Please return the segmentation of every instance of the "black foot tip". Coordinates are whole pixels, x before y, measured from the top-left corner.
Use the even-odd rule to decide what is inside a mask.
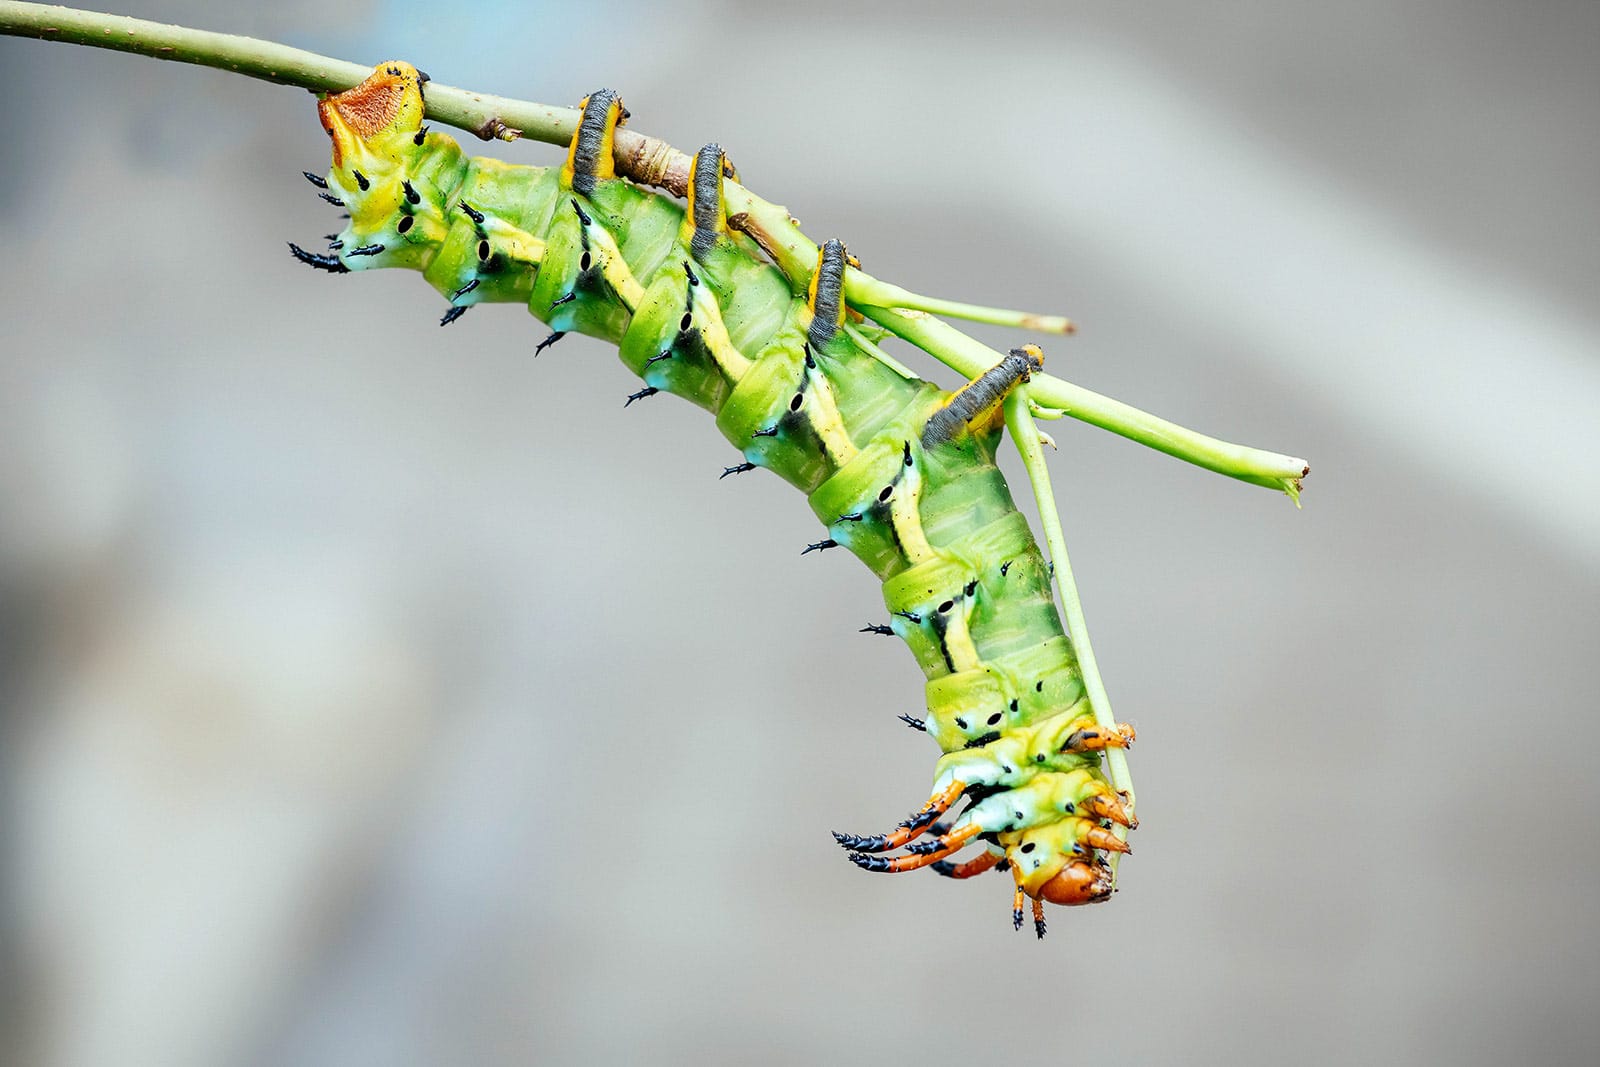
[[[350,269],[336,256],[309,252],[289,241],[288,246],[292,254],[297,260],[314,268],[323,270],[336,274],[349,273]]]

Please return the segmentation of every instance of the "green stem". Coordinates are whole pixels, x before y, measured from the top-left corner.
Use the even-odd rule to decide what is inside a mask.
[[[1067,552],[1039,433],[1028,406],[1029,384],[1012,390],[1004,404],[1005,419],[1031,482],[1042,525],[1055,581],[1061,600],[1066,628],[1074,648],[1089,701],[1098,725],[1109,733],[1115,733],[1116,721],[1093,652],[1081,603]],[[1135,797],[1125,752],[1119,748],[1106,748],[1106,758],[1113,787],[1126,796],[1125,804],[1130,814],[1135,810]],[[1126,840],[1128,829],[1119,825],[1114,829],[1120,839]],[[1114,873],[1120,853],[1111,856]]]
[[[256,39],[44,4],[0,1],[0,33],[111,49],[202,65],[320,92],[341,91],[361,82],[371,68]],[[1038,374],[1028,391],[1035,401],[1178,458],[1249,483],[1279,489],[1298,501],[1301,480],[1310,470],[1304,460],[1219,441],[1054,377]],[[846,274],[846,299],[881,324],[971,379],[1000,361],[1000,354],[920,310],[901,310],[885,304],[927,308],[949,314],[1045,330],[1062,327],[1065,321],[991,309],[918,297],[851,268]],[[557,145],[568,144],[577,126],[579,112],[429,83],[425,99],[428,118],[490,138],[514,139],[519,136]],[[801,232],[785,208],[760,199],[735,182],[726,183],[725,194],[732,222],[740,218],[792,280],[810,278],[818,248]],[[628,177],[683,196],[691,158],[659,140],[622,128],[615,141],[618,171]]]
[[[1038,403],[1196,465],[1253,484],[1281,490],[1297,501],[1301,480],[1310,470],[1304,460],[1219,440],[1175,424],[1111,398],[1047,374],[1034,374],[1026,395]],[[914,344],[970,380],[1000,362],[998,353],[928,314],[866,306],[862,312],[897,335]]]

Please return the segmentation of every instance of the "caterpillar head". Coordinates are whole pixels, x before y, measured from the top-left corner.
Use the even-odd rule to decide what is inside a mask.
[[[1064,863],[1055,875],[1032,889],[1029,895],[1048,903],[1071,906],[1103,902],[1109,898],[1114,888],[1114,876],[1107,866],[1098,862],[1075,861]]]
[[[1106,841],[1093,828],[1092,820],[1068,818],[1014,834],[1002,835],[1001,839],[1023,890],[1029,897],[1049,903],[1068,906],[1104,902],[1114,889],[1113,871],[1099,858],[1092,845]],[[1098,840],[1084,842],[1085,830]]]
[[[390,61],[378,65],[367,79],[352,89],[325,97],[318,102],[319,119],[332,140],[333,165],[336,170],[366,164],[369,169],[381,170],[396,163],[410,149],[424,117],[423,85],[430,79],[412,65],[401,61]]]

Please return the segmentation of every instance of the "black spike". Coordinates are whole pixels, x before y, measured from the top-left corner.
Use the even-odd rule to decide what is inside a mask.
[[[751,438],[764,437],[776,437],[778,432],[778,427],[775,425],[766,429],[754,431]]]
[[[1039,911],[1035,917],[1035,927],[1037,940],[1044,940],[1046,933],[1046,922],[1043,911]]]
[[[311,172],[302,172],[304,177],[312,184],[319,189],[327,190],[328,186],[326,179],[318,175]]]
[[[343,207],[347,205],[342,200],[326,192],[318,193],[319,197],[336,207]]]
[[[570,202],[578,217],[582,225],[586,227],[592,224],[592,220],[583,210],[576,199],[572,198]]]
[[[385,247],[381,244],[369,244],[354,249],[346,253],[347,258],[359,256],[372,256],[380,254],[385,251]]]
[[[802,555],[808,554],[814,551],[820,552],[830,548],[838,546],[838,542],[830,538],[822,541],[808,544],[801,554]]]
[[[312,253],[308,252],[291,242],[288,246],[295,258],[301,262],[317,269],[325,270],[331,273],[348,273],[349,269],[337,256]]]
[[[452,323],[464,315],[469,308],[468,305],[450,307],[445,314],[441,317],[439,325],[446,326]]]
[[[925,807],[898,824],[902,828],[917,830],[924,828],[935,821],[938,817],[938,812]]]
[[[414,205],[420,203],[420,195],[416,190],[409,180],[404,180],[402,186],[404,194],[408,202]]]
[[[551,303],[549,310],[553,310],[577,299],[576,292],[569,292]]]
[[[334,251],[342,250],[344,246],[344,241],[337,239],[330,239],[329,244],[330,249]]]
[[[469,293],[478,287],[480,279],[474,278],[466,284],[454,291],[451,298],[452,302],[460,297]]]
[[[1000,570],[1002,577],[1005,577],[1010,567],[1014,561],[1012,560],[1007,560],[1001,565]]]
[[[744,473],[756,468],[756,464],[748,462],[742,462],[737,465],[725,468],[723,472],[719,477],[720,480],[730,475]]]
[[[1013,911],[1013,919],[1014,929],[1019,932],[1022,928],[1024,920],[1024,914],[1021,906],[1016,906]]]
[[[894,636],[894,632],[891,627],[881,624],[870,624],[857,631],[861,633],[870,633],[890,636]],[[919,724],[918,729],[922,728]]]
[[[858,512],[853,512],[840,515],[835,521],[835,523],[844,522],[858,522],[862,521],[864,517],[862,513]]]
[[[669,348],[649,358],[644,366],[648,367],[660,361],[666,360],[672,356],[672,349]]]
[[[832,831],[832,836],[841,847],[852,850],[880,851],[888,847],[886,835],[861,836]]]
[[[485,216],[480,212],[476,210],[468,203],[463,200],[457,203],[461,210],[476,224],[481,225],[485,220]]]
[[[534,354],[536,357],[544,350],[553,346],[566,335],[566,331],[554,331],[544,338],[536,347]]]
[[[906,853],[916,855],[926,855],[945,850],[948,846],[936,838],[929,837],[907,845]]]
[[[852,852],[847,855],[851,862],[865,870],[877,872],[888,872],[892,870],[890,865],[891,861],[885,857],[857,852]]]
[[[413,137],[413,143],[419,147],[424,145],[428,131],[428,127],[422,126]]]
[[[925,720],[914,717],[908,714],[901,714],[898,718],[911,728],[922,732],[926,732],[926,724]]]
[[[358,170],[353,169],[352,173],[361,191],[367,191],[370,187],[370,181]]]
[[[895,611],[892,614],[906,619],[914,624],[921,624],[923,618],[919,615],[908,611]]]
[[[629,406],[634,402],[657,394],[660,390],[655,387],[647,387],[640,390],[627,396],[624,406],[625,408]]]
[[[683,261],[683,266],[686,273],[687,279],[690,286],[699,286],[700,280],[694,272],[688,261]]]

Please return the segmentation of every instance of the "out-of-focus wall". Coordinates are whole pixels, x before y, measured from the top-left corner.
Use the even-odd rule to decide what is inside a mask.
[[[855,632],[883,614],[877,588],[848,555],[797,556],[817,531],[802,497],[762,475],[718,482],[731,453],[702,412],[667,399],[621,408],[634,384],[607,347],[575,336],[533,360],[541,329],[516,308],[482,308],[440,331],[438,301],[410,274],[328,277],[300,268],[283,248],[337,227],[297,172],[324,169],[326,145],[305,93],[112,53],[1,39],[0,659],[12,1005],[4,1059],[39,1064],[974,1063],[1028,1056],[1101,1063],[1589,1062],[1600,1036],[1595,637],[1600,636],[1600,62],[1600,10],[1590,3],[1138,5],[701,5],[364,5],[129,4],[130,12],[274,38],[361,61],[411,58],[441,82],[564,104],[603,84],[623,90],[637,126],[686,148],[721,140],[753,188],[793,209],[814,237],[843,236],[876,275],[943,296],[1072,313],[1082,333],[1047,345],[1052,371],[1203,430],[1311,459],[1304,510],[1074,423],[1052,427],[1067,536],[1116,711],[1141,730],[1133,761],[1144,822],[1112,905],[1054,915],[1046,943],[1011,934],[1005,879],[873,878],[850,868],[826,831],[887,826],[924,796],[934,753],[895,719],[921,706],[920,675],[900,647]],[[513,162],[554,162],[555,148],[493,145]]]

